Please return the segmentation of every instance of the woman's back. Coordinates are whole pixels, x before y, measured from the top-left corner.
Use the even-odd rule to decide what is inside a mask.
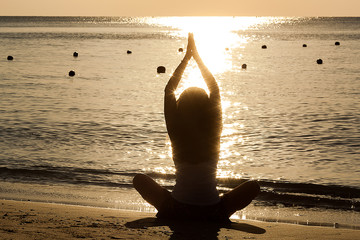
[[[175,163],[182,162],[192,163],[211,162],[215,161],[217,164],[220,148],[221,122],[221,111],[219,106],[212,106],[217,103],[211,100],[203,89],[193,88],[189,88],[182,94],[177,102],[175,110],[172,110],[173,117],[171,117],[172,122],[167,121],[167,128],[172,145],[173,155],[173,159]],[[187,103],[189,98],[194,101]]]
[[[219,155],[221,130],[222,126],[220,96],[219,88],[213,76],[203,63],[197,51],[192,37],[190,37],[187,54],[170,79],[165,89],[165,99],[164,108],[166,124],[172,146],[173,160],[175,164],[176,172],[176,184],[172,193],[173,197],[180,202],[195,205],[210,205],[215,204],[220,201],[218,192],[216,188],[216,171]],[[204,89],[194,87],[186,89],[177,101],[174,93],[181,79],[181,77],[191,57],[193,57],[198,65],[210,93],[209,97]]]

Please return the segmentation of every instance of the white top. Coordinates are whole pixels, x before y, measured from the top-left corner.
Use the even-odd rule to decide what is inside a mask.
[[[217,164],[215,160],[211,162],[204,162],[196,164],[183,163],[179,163],[175,165],[176,169],[176,183],[174,188],[172,192],[172,196],[179,202],[193,205],[200,205],[202,206],[213,205],[219,202],[220,200],[219,194],[216,188],[217,183],[216,180],[216,174]]]

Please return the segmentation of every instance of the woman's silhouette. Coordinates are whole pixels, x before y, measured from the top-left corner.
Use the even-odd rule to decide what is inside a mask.
[[[144,199],[155,207],[158,211],[157,217],[162,218],[193,220],[228,221],[230,216],[235,212],[247,206],[257,195],[260,188],[256,181],[248,181],[240,185],[231,191],[220,196],[216,188],[216,172],[220,149],[220,139],[222,127],[222,115],[220,93],[219,88],[213,76],[201,60],[195,45],[193,35],[189,34],[186,54],[167,84],[165,90],[165,99],[164,108],[166,124],[172,147],[173,159],[176,170],[176,183],[171,193],[145,174],[137,174],[133,180],[134,186]],[[209,97],[203,88],[192,87],[185,89],[177,101],[174,93],[181,79],[183,73],[191,57],[195,59],[210,93]]]

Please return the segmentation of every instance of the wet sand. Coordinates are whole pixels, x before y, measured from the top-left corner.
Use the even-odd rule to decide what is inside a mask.
[[[360,230],[343,229],[327,227],[308,226],[280,223],[274,223],[246,220],[233,220],[232,224],[228,225],[221,225],[208,223],[194,222],[170,222],[160,221],[156,219],[153,213],[149,213],[112,209],[35,202],[25,201],[0,200],[0,239],[122,239],[268,239],[302,239],[357,239],[360,234]]]

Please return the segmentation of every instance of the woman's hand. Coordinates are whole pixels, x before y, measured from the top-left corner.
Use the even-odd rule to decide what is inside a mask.
[[[189,41],[191,41],[191,45],[190,43],[192,55],[197,62],[200,58],[199,54],[197,50],[196,45],[195,43],[193,34],[191,32],[191,39],[190,37],[190,33],[189,36]]]
[[[190,60],[193,55],[193,50],[195,46],[194,38],[193,37],[193,33],[189,33],[188,36],[188,41],[186,53],[184,58],[188,60]]]

